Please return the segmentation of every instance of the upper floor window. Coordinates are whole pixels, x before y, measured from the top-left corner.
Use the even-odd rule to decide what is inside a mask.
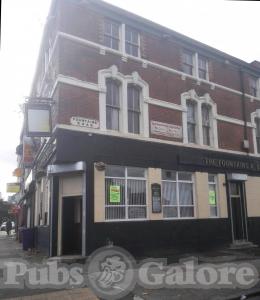
[[[119,92],[120,86],[119,82],[115,80],[107,79],[106,82],[107,93],[106,94],[106,128],[108,129],[115,130],[119,131],[120,111],[120,94]]]
[[[146,170],[142,168],[131,167],[115,166],[110,165],[106,167],[105,174],[105,220],[126,220],[147,219],[147,207],[146,192],[147,188],[146,175]]]
[[[198,55],[198,76],[199,78],[207,80],[208,74],[208,63],[206,58],[202,56]]]
[[[195,76],[200,79],[208,80],[208,61],[206,57],[202,56],[197,53],[191,51],[185,50],[184,49],[182,56],[182,68],[184,73]]]
[[[120,26],[119,24],[115,22],[110,20],[106,20],[104,26],[104,45],[110,48],[117,50],[119,50],[120,38]]]
[[[193,53],[189,51],[184,51],[183,54],[182,58],[183,60],[182,62],[183,72],[188,74],[193,75],[194,71],[193,72],[194,66]]]
[[[211,143],[211,106],[207,104],[202,104],[201,108],[202,118],[202,124],[203,140],[203,144],[206,145],[210,145]]]
[[[218,148],[217,118],[217,111],[216,104],[212,100],[208,93],[200,97],[197,95],[195,90],[191,90],[180,95],[183,108],[183,114],[182,118],[183,122],[183,143],[195,143],[199,145],[204,145]]]
[[[256,143],[257,153],[259,153],[260,155],[260,118],[255,118],[255,122],[256,128],[255,130],[256,134]]]
[[[254,96],[255,97],[259,96],[258,95],[258,92],[257,79],[253,77],[250,77],[249,80],[249,91],[250,95]]]
[[[162,194],[163,216],[165,218],[193,218],[195,214],[194,194],[193,187],[193,178],[192,173],[184,172],[178,172],[166,170],[162,170]]]
[[[125,28],[125,50],[127,54],[132,55],[138,57],[139,55],[139,35],[137,31],[127,26]]]
[[[197,127],[197,115],[196,113],[197,109],[197,105],[195,101],[188,100],[186,106],[187,104],[187,124],[188,142],[191,143],[196,143],[197,141],[196,135]]]
[[[133,85],[128,85],[127,93],[128,113],[128,132],[138,134],[140,133],[140,112],[141,114],[140,107],[140,88]]]

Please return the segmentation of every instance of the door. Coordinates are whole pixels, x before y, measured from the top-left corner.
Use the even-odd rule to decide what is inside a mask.
[[[82,196],[74,196],[72,197],[63,197],[62,202],[63,200],[62,217],[62,255],[73,255],[80,254],[81,256],[82,250]]]
[[[247,241],[248,238],[247,233],[247,221],[246,210],[244,194],[244,182],[234,181],[229,183],[230,205],[231,220],[232,224],[233,236],[234,241]]]

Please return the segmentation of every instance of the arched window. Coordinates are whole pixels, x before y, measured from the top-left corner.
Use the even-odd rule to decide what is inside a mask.
[[[208,146],[218,148],[217,118],[217,108],[215,104],[208,93],[202,96],[198,96],[195,90],[191,90],[180,95],[183,108],[183,112],[182,116],[183,122],[183,142],[197,144],[203,146]]]
[[[110,79],[107,79],[106,82],[107,93],[106,94],[106,127],[107,129],[119,131],[120,117],[120,95],[119,91],[120,87],[120,83],[118,81]]]
[[[211,110],[211,106],[207,104],[202,104],[201,108],[202,122],[202,128],[203,140],[203,144],[206,145],[210,146],[211,144]]]
[[[187,128],[188,142],[191,143],[197,143],[197,106],[196,102],[191,100],[187,100],[187,104],[186,102],[187,108]]]
[[[256,128],[255,127],[256,143],[256,149],[258,154],[260,154],[260,118],[256,117],[258,118],[255,118],[255,122]]]
[[[139,134],[140,132],[140,116],[141,112],[140,107],[140,88],[136,86],[130,84],[127,88],[127,98],[128,118],[128,132],[131,133]]]

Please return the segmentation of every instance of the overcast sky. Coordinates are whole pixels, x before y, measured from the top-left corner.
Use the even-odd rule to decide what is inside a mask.
[[[6,188],[6,182],[13,182],[17,179],[11,175],[16,166],[16,160],[15,149],[19,142],[22,118],[19,106],[29,94],[35,68],[43,28],[51,0],[2,0],[1,48],[0,57],[0,98],[1,104],[0,131],[0,191],[7,199]],[[107,0],[107,1],[186,35],[246,61],[260,60],[260,45],[259,36],[260,20],[259,16],[260,10],[260,2],[254,1],[228,1],[214,0],[208,1],[162,0],[158,1],[138,0]]]

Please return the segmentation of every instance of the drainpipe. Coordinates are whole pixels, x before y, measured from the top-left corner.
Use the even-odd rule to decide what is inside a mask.
[[[242,144],[245,151],[249,152],[249,146],[247,126],[247,118],[246,101],[245,96],[244,79],[244,72],[242,68],[241,67],[239,71],[240,75],[240,81],[241,95],[242,113],[244,124],[244,139]]]

